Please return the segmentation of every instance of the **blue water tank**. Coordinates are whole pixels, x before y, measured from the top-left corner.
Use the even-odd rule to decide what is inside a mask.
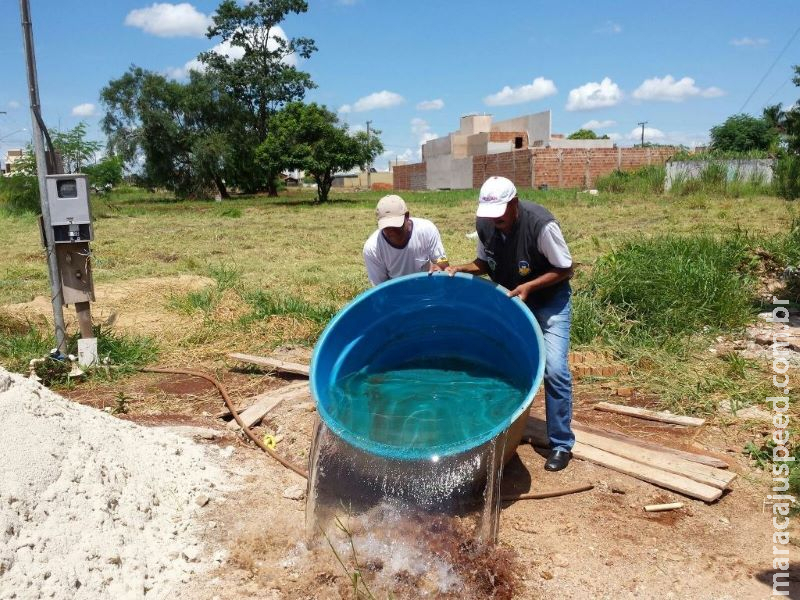
[[[349,444],[367,453],[391,459],[408,460],[459,454],[487,443],[516,424],[523,424],[532,401],[542,381],[545,361],[544,344],[540,328],[529,309],[517,298],[509,298],[505,289],[484,279],[464,274],[450,275],[421,273],[391,280],[362,293],[341,310],[330,322],[316,344],[311,364],[310,385],[322,420],[333,433]],[[503,379],[514,382],[521,391],[519,402],[494,422],[493,427],[480,435],[451,440],[444,447],[400,448],[356,431],[336,416],[342,413],[336,403],[342,401],[342,393],[337,387],[346,378],[356,372],[383,373],[413,362],[419,364],[454,357],[485,369]],[[375,415],[363,414],[359,418],[370,419]],[[522,427],[517,427],[517,438],[521,437]]]

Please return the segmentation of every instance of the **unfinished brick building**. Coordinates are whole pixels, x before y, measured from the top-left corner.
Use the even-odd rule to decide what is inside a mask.
[[[462,117],[460,130],[422,145],[422,163],[397,166],[394,171],[394,188],[400,190],[450,189],[478,188],[488,176],[497,175],[508,177],[519,187],[590,188],[599,176],[608,174],[615,170],[634,170],[644,165],[663,164],[677,149],[670,147],[638,148],[614,147],[612,139],[570,140],[551,133],[551,112],[543,112],[494,123],[489,115],[471,115]]]

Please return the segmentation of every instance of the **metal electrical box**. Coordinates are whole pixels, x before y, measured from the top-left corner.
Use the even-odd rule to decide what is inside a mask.
[[[83,175],[73,174],[46,175],[47,192],[51,223],[55,243],[66,243],[87,242],[93,240],[93,232],[89,199],[89,191],[87,177]]]

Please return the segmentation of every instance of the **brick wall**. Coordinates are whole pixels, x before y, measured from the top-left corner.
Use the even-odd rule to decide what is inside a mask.
[[[516,138],[522,138],[522,149],[526,149],[529,145],[528,140],[528,135],[526,131],[518,132],[508,132],[494,131],[489,133],[489,142],[512,142],[512,146]]]
[[[473,157],[473,188],[479,188],[486,179],[491,176],[501,176],[509,178],[521,187],[531,187],[531,152],[527,149],[502,153]]]
[[[588,149],[566,148],[532,148],[503,153],[473,157],[473,188],[478,189],[489,176],[497,175],[509,178],[519,187],[537,187],[544,184],[552,188],[593,188],[599,176],[607,175],[617,169],[629,171],[651,164],[662,164],[678,150],[672,147],[655,147],[651,148],[606,148]],[[395,167],[394,183],[395,189],[425,189],[425,163]],[[511,140],[516,135],[511,133]]]
[[[412,164],[395,166],[393,170],[394,180],[394,189],[399,190],[424,190],[427,188],[426,183],[426,167],[425,163],[416,163]]]

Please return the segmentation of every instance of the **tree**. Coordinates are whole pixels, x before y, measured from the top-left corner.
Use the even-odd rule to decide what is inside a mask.
[[[766,120],[742,113],[730,116],[723,124],[712,127],[710,131],[711,149],[724,152],[738,152],[767,151],[776,147],[778,140],[778,134]]]
[[[125,162],[133,165],[141,164],[141,175],[146,185],[166,187],[181,196],[195,196],[203,194],[214,187],[222,197],[229,197],[226,180],[233,180],[240,165],[235,167],[231,149],[233,141],[228,134],[229,124],[239,118],[238,105],[222,91],[213,75],[191,72],[189,82],[185,84],[168,80],[164,76],[133,66],[124,76],[110,82],[101,92],[101,99],[106,108],[106,114],[102,122],[103,129],[108,136],[108,151],[118,154]]]
[[[271,195],[277,195],[276,178],[281,169],[275,170],[273,162],[255,161],[255,149],[266,140],[271,117],[285,104],[303,99],[307,89],[316,87],[309,74],[297,69],[293,63],[298,56],[307,59],[317,48],[311,38],[286,38],[279,26],[287,15],[305,13],[308,8],[307,2],[300,0],[257,0],[241,5],[234,0],[223,0],[217,9],[207,34],[208,38],[221,37],[223,45],[229,46],[232,54],[241,56],[234,59],[217,52],[205,52],[199,57],[209,72],[214,74],[226,94],[239,105],[240,120],[229,123],[228,137],[233,143],[234,162],[245,167],[237,173],[237,182],[250,192],[266,185]]]
[[[323,106],[295,102],[286,105],[284,109],[274,115],[270,122],[270,134],[258,150],[258,157],[264,168],[273,169],[283,162],[286,168],[301,168],[312,176],[317,185],[317,202],[327,201],[335,172],[350,171],[357,166],[365,166],[384,150],[378,136],[380,131],[374,131],[369,136],[364,130],[351,135],[346,125],[340,125],[337,115]]]
[[[88,165],[83,168],[83,172],[88,176],[90,184],[96,186],[117,185],[122,181],[123,171],[123,162],[121,158],[113,155],[104,158],[94,165]]]
[[[567,139],[598,139],[598,137],[594,131],[589,129],[584,129],[582,128],[569,135]]]
[[[81,122],[72,129],[64,132],[55,131],[52,136],[53,146],[61,157],[65,173],[75,173],[80,172],[82,166],[94,161],[95,154],[102,148],[102,143],[85,139],[87,126],[85,122]]]

